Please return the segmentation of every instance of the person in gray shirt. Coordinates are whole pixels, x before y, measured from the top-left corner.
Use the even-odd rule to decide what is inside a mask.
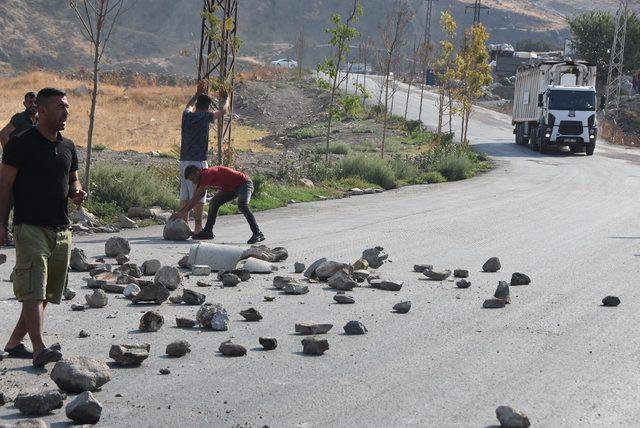
[[[194,195],[197,187],[183,176],[187,166],[194,165],[201,169],[208,168],[207,157],[209,138],[209,125],[229,110],[229,98],[224,89],[220,89],[219,99],[222,104],[221,110],[210,111],[213,101],[206,93],[206,82],[202,81],[198,83],[196,94],[189,101],[182,115],[180,158],[180,179],[181,183],[180,196],[180,209],[184,208]],[[206,199],[206,193],[193,209],[195,220],[194,234],[202,230],[203,209]],[[183,219],[188,222],[189,212],[185,212]]]

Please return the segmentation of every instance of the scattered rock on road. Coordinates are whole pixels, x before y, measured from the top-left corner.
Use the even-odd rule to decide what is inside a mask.
[[[385,253],[383,247],[378,246],[376,247],[364,250],[362,254],[362,259],[366,260],[371,268],[377,269],[377,268],[381,267],[384,262],[388,259],[388,254]]]
[[[618,306],[621,302],[619,298],[615,296],[606,296],[606,297],[602,299],[602,305],[608,307],[614,307]]]
[[[392,281],[380,279],[374,279],[368,282],[371,286],[371,287],[382,290],[391,291],[399,291],[403,285],[403,281]]]
[[[79,424],[97,424],[100,420],[102,409],[101,403],[97,401],[91,392],[87,391],[82,393],[77,396],[69,403],[67,405],[65,409],[66,416],[70,419]]]
[[[78,248],[73,248],[71,251],[70,261],[69,265],[72,270],[78,272],[89,272],[93,267],[93,265],[89,263],[87,258],[83,250]]]
[[[136,222],[130,218],[123,214],[122,214],[117,218],[116,223],[116,225],[121,228],[124,229],[131,229],[138,228],[138,226]]]
[[[176,326],[179,328],[192,328],[196,326],[196,321],[191,319],[177,317],[176,320]]]
[[[498,272],[501,268],[501,263],[498,257],[493,257],[489,259],[483,264],[482,269],[485,272],[491,272],[489,273]]]
[[[191,275],[196,276],[209,276],[211,273],[211,267],[208,265],[193,265],[191,268]]]
[[[220,304],[206,303],[201,306],[196,315],[196,318],[201,327],[209,328],[215,331],[224,331],[228,330],[229,318],[227,311]]]
[[[353,279],[357,282],[361,283],[368,279],[370,277],[371,273],[367,270],[354,270],[352,274],[351,275]]]
[[[296,262],[295,264],[294,262],[294,269],[295,273],[302,273],[304,272],[306,268],[305,264],[300,262]]]
[[[358,285],[349,275],[345,270],[340,270],[329,278],[328,283],[329,287],[337,290],[344,291],[350,291]]]
[[[111,283],[107,283],[102,285],[101,289],[107,293],[118,294],[123,294],[126,288],[124,285]]]
[[[135,278],[140,278],[142,277],[142,273],[140,268],[137,264],[129,262],[125,263],[117,270],[123,274],[128,275]]]
[[[154,283],[162,285],[169,290],[176,290],[182,282],[182,276],[178,268],[171,266],[162,266],[156,273],[154,279]]]
[[[191,237],[193,233],[191,229],[187,223],[182,219],[174,219],[167,222],[163,230],[163,239],[170,241],[186,241]]]
[[[121,254],[130,254],[131,248],[129,243],[127,239],[120,237],[111,237],[106,241],[105,246],[105,255],[108,257],[116,257]]]
[[[74,299],[76,295],[76,291],[74,289],[70,288],[66,288],[64,291],[63,295],[63,299],[67,301]]]
[[[466,278],[469,276],[469,272],[468,270],[460,269],[455,269],[454,272],[454,277],[457,278]]]
[[[353,270],[367,270],[369,269],[369,265],[368,261],[362,258],[360,259],[359,259],[355,262],[352,265]]]
[[[508,406],[499,406],[496,410],[496,416],[500,423],[502,428],[526,428],[530,427],[530,422],[527,415],[523,412]]]
[[[326,281],[339,271],[344,270],[350,272],[354,269],[349,265],[344,263],[333,261],[325,261],[316,268],[315,273],[318,279],[322,281]]]
[[[411,301],[404,301],[406,302],[401,302],[394,305],[393,308],[396,312],[404,314],[408,313],[410,310],[412,305]]]
[[[245,356],[247,352],[246,348],[241,345],[232,343],[230,340],[224,342],[219,346],[219,350],[224,356],[231,357],[236,357]]]
[[[122,345],[112,345],[108,356],[113,359],[119,366],[128,366],[132,367],[141,365],[143,361],[149,357],[150,345],[148,344],[126,344]]]
[[[305,335],[324,334],[328,333],[332,329],[333,325],[331,324],[322,324],[311,322],[301,322],[295,324],[295,332]]]
[[[512,286],[529,285],[531,281],[531,279],[525,274],[516,272],[512,274],[512,277],[510,283]]]
[[[499,283],[495,292],[494,295],[495,298],[504,300],[506,303],[510,303],[510,292],[509,283],[508,283],[504,281],[499,281]]]
[[[90,337],[90,334],[86,331],[81,329],[78,335],[79,338],[86,338]]]
[[[240,312],[240,315],[247,321],[252,322],[256,322],[262,320],[263,318],[259,311],[254,308],[250,308]]]
[[[14,403],[15,407],[24,415],[29,415],[40,416],[49,414],[54,410],[62,408],[64,399],[66,399],[66,395],[61,393],[58,391],[48,391],[44,392],[31,394],[20,394],[15,398]]]
[[[262,347],[266,350],[273,350],[277,348],[278,343],[276,338],[272,337],[259,337],[259,342]]]
[[[491,309],[504,308],[506,305],[506,301],[501,299],[496,298],[492,298],[484,301],[483,306],[483,308],[487,309]]]
[[[95,391],[111,380],[111,373],[107,365],[103,362],[87,357],[70,357],[57,362],[54,366],[50,374],[51,378],[61,390],[71,393],[78,393],[86,391]]]
[[[132,283],[132,284],[127,285],[124,290],[123,293],[124,296],[130,299],[132,299],[139,294],[141,290],[138,285]]]
[[[147,311],[140,319],[139,327],[140,331],[145,332],[158,332],[164,323],[164,317],[157,312],[151,311]]]
[[[235,275],[243,282],[247,281],[251,279],[251,273],[246,269],[231,269],[233,270],[229,270],[223,271],[218,273],[217,278],[218,276],[218,280],[222,280],[225,274],[231,274]]]
[[[146,286],[132,299],[133,303],[149,302],[153,302],[157,304],[161,304],[169,298],[170,294],[169,290],[163,285],[154,283]]]
[[[333,295],[333,300],[340,304],[351,304],[355,303],[355,299],[351,296],[344,294],[338,294],[340,293]]]
[[[451,276],[451,270],[437,271],[427,269],[423,273],[426,277],[432,280],[437,281],[443,281],[447,279]]]
[[[166,354],[172,357],[181,357],[186,355],[186,354],[191,352],[190,345],[186,340],[180,340],[170,343],[166,348]]]
[[[86,307],[84,305],[78,304],[72,304],[70,309],[73,311],[85,311]]]
[[[426,270],[431,270],[433,269],[433,265],[427,264],[415,264],[413,268],[415,272],[423,273]]]
[[[297,283],[299,282],[295,279],[291,277],[279,276],[275,276],[273,279],[273,287],[280,290],[284,289],[284,287],[288,284],[293,283]]]
[[[236,275],[231,273],[227,273],[222,276],[222,281],[223,287],[234,287],[238,285],[241,281],[241,279]]]
[[[316,276],[315,272],[318,267],[327,261],[326,257],[321,259],[317,260],[310,265],[305,271],[303,274],[303,276],[309,279],[313,278],[317,277]]]
[[[456,285],[458,288],[465,289],[469,288],[471,286],[471,282],[465,279],[461,279],[456,282]]]
[[[183,289],[182,300],[186,305],[202,305],[206,300],[206,295],[189,289]]]
[[[281,247],[277,247],[272,249],[264,245],[254,245],[244,251],[240,258],[243,259],[253,258],[273,263],[281,262],[288,258],[288,252],[285,248]]]
[[[319,356],[325,354],[323,353],[329,349],[329,345],[327,339],[321,339],[313,337],[309,337],[302,340],[301,342],[303,346],[303,353],[309,355]]]
[[[161,268],[161,263],[159,260],[155,259],[151,259],[144,262],[141,266],[141,270],[143,275],[147,276],[151,276],[155,275],[157,271]]]
[[[105,307],[108,303],[108,298],[106,294],[103,290],[95,290],[91,295],[85,295],[85,298],[89,307],[94,308],[100,308]]]
[[[168,375],[172,372],[170,370],[166,368],[163,368],[159,370],[159,373],[162,375]]]
[[[121,254],[116,257],[116,262],[118,265],[122,265],[127,263],[130,262],[130,256],[126,254]]]
[[[366,334],[368,330],[366,328],[360,321],[350,321],[343,327],[345,334],[350,335],[361,335]]]
[[[310,291],[309,290],[308,286],[294,283],[289,283],[283,288],[283,292],[286,294],[291,295],[301,295],[306,294]]]

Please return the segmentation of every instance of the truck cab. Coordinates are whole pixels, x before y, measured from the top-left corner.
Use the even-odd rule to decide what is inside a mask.
[[[549,86],[544,94],[540,94],[538,102],[542,112],[539,122],[540,124],[535,144],[542,147],[549,146],[568,146],[572,152],[581,152],[586,151],[588,155],[593,153],[598,131],[596,116],[596,91],[594,87],[561,86]]]

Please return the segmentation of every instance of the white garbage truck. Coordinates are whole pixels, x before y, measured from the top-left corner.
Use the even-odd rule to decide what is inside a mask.
[[[597,100],[596,85],[596,66],[583,61],[543,61],[518,68],[516,76],[512,121],[516,144],[529,145],[531,149],[543,153],[551,146],[568,146],[573,153],[593,154],[598,133],[596,114]],[[600,106],[606,101],[602,97]]]

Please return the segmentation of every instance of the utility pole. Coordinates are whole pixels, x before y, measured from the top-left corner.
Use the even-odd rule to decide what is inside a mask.
[[[614,39],[611,51],[611,59],[609,65],[606,92],[606,102],[604,114],[606,120],[610,112],[611,128],[615,141],[615,128],[619,113],[624,61],[627,26],[629,15],[628,0],[620,0],[619,7],[615,17],[615,30]]]
[[[235,81],[235,64],[237,45],[238,0],[203,0],[201,38],[200,43],[198,67],[198,80],[206,79],[217,86],[226,88],[230,98],[229,110],[226,115],[219,115],[217,122],[217,160],[219,165],[224,164],[223,153],[225,142],[230,149],[231,143],[231,138],[233,111],[233,88]]]
[[[484,10],[488,11],[489,7],[486,6],[481,4],[481,0],[475,0],[475,1],[474,5],[470,5],[465,8],[465,12],[470,9],[474,9],[474,19],[473,26],[481,25],[480,24],[480,19],[482,11]]]
[[[433,3],[439,0],[423,0],[427,2],[425,29],[423,43],[423,48],[427,50],[424,53],[423,75],[422,78],[420,101],[419,110],[419,120],[422,121],[422,111],[424,92],[424,85],[426,85],[426,82],[428,70],[428,57],[431,44],[431,28],[433,9]]]

